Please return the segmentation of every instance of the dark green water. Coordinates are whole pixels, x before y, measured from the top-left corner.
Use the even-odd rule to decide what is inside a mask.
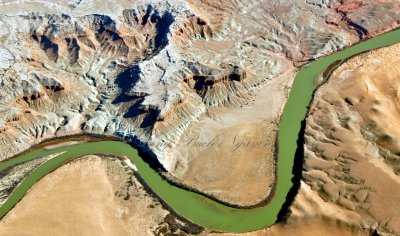
[[[252,209],[239,209],[228,207],[202,196],[171,185],[163,179],[140,158],[136,150],[125,143],[114,141],[103,141],[79,144],[50,150],[41,149],[32,151],[0,164],[0,171],[10,166],[45,155],[65,151],[66,153],[48,161],[33,171],[14,191],[10,197],[0,209],[0,217],[4,216],[25,194],[38,180],[67,161],[86,154],[95,153],[119,155],[126,156],[132,160],[138,168],[140,175],[155,193],[159,196],[173,209],[180,215],[201,226],[219,231],[232,232],[242,232],[254,230],[266,227],[275,223],[278,214],[292,185],[292,172],[297,143],[296,143],[301,126],[301,121],[307,116],[307,108],[310,103],[315,88],[316,80],[328,66],[336,61],[345,59],[362,52],[400,42],[400,29],[373,38],[336,53],[313,62],[304,67],[296,76],[289,98],[282,114],[279,131],[278,179],[275,194],[270,203],[263,207]]]

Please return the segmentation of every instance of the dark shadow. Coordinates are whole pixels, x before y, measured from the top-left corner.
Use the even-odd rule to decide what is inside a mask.
[[[141,128],[145,128],[149,130],[150,131],[153,127],[157,120],[158,114],[160,112],[153,110],[149,110],[147,113],[146,117],[145,117],[140,126]]]
[[[365,28],[349,20],[348,22],[349,26],[353,27],[356,31],[361,39],[368,35],[368,30]]]
[[[171,13],[167,12],[166,11],[162,17],[159,16],[158,12],[155,12],[151,19],[152,22],[156,23],[156,25],[157,35],[155,36],[154,43],[156,50],[160,50],[165,47],[168,43],[168,39],[167,37],[170,31],[170,26],[174,21],[174,19]]]
[[[118,76],[115,81],[117,85],[121,90],[120,94],[113,100],[112,104],[118,104],[122,103],[135,102],[126,112],[123,117],[126,118],[134,118],[140,115],[146,114],[140,126],[141,128],[145,128],[151,129],[154,125],[157,119],[158,115],[158,111],[152,110],[153,109],[145,110],[141,108],[141,102],[143,101],[143,97],[139,96],[135,96],[127,95],[126,94],[135,84],[139,79],[140,69],[138,65],[135,65],[131,68],[127,69],[120,74]]]
[[[143,100],[144,99],[138,99],[133,105],[129,107],[128,111],[125,113],[123,117],[126,118],[133,118],[146,113],[144,110],[140,109],[140,105]]]
[[[112,104],[118,104],[120,103],[133,101],[135,98],[134,96],[130,96],[126,95],[126,91],[127,93],[134,85],[139,79],[140,69],[138,65],[134,65],[131,69],[130,67],[117,76],[115,82],[120,89],[121,89],[121,93],[112,101]]]
[[[41,47],[46,53],[50,60],[57,61],[58,57],[59,48],[57,44],[53,43],[49,38],[44,35],[41,35],[40,40],[40,45]]]
[[[377,229],[374,229],[371,233],[370,231],[370,235],[373,236],[380,236],[380,235]]]
[[[304,158],[304,139],[306,123],[305,119],[301,121],[301,126],[297,141],[297,148],[295,154],[294,163],[292,172],[293,176],[292,181],[293,185],[289,191],[287,195],[286,200],[277,216],[277,222],[281,222],[286,220],[288,215],[290,214],[290,207],[293,202],[295,197],[297,194],[300,187],[300,182],[301,184],[303,166]]]
[[[116,23],[111,19],[111,17],[105,15],[97,14],[93,14],[94,18],[93,22],[92,23],[95,27],[93,28],[97,29],[97,33],[96,37],[97,37],[103,33],[106,29],[105,26],[110,26]]]
[[[142,159],[153,169],[159,171],[166,172],[165,168],[163,166],[159,161],[158,158],[154,155],[155,156],[151,155],[148,154],[153,152],[151,151],[146,149],[140,148],[139,150],[139,154]]]
[[[193,78],[194,81],[195,79],[194,89],[198,91],[204,89],[208,86],[212,86],[212,80],[206,81],[207,77],[207,76],[198,75],[194,75]]]
[[[146,129],[150,132],[154,125],[156,123],[159,112],[151,109],[147,110],[142,109],[141,107],[141,103],[144,99],[139,99],[136,103],[132,105],[124,115],[123,117],[126,118],[134,118],[140,115],[141,115],[145,114],[144,118],[140,125],[140,128]]]
[[[152,12],[153,8],[151,5],[148,5],[146,11],[145,15],[142,17],[142,20],[141,25],[143,25],[147,24],[148,20],[149,16],[150,18],[150,13]]]
[[[159,161],[157,157],[152,150],[150,150],[147,144],[141,141],[135,136],[134,137],[124,138],[121,139],[121,141],[127,142],[129,145],[138,150],[138,153],[142,160],[144,161],[153,169],[160,172],[166,172],[165,168],[163,166]]]

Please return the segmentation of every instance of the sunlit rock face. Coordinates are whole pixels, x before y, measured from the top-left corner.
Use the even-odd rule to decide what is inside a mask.
[[[7,158],[44,139],[83,132],[117,136],[140,145],[178,181],[227,202],[239,205],[251,205],[262,202],[272,192],[275,179],[275,140],[280,115],[298,66],[357,42],[361,39],[355,23],[367,29],[366,35],[383,31],[393,26],[397,19],[396,2],[371,2],[355,8],[353,3],[325,1],[199,1],[183,0],[120,2],[101,0],[83,1],[3,1],[0,5],[0,110],[0,125],[1,159]],[[366,26],[357,21],[357,16],[373,8],[386,17],[371,16]],[[253,144],[243,145],[237,143],[247,139],[263,143],[255,148]],[[193,145],[193,143],[207,143],[219,139],[222,146]],[[234,169],[244,163],[249,163],[249,155],[252,163],[258,163],[256,172],[251,164],[242,169]],[[224,171],[235,170],[233,176],[220,174]]]

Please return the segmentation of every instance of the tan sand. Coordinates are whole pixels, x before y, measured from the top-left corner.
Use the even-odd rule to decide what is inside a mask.
[[[34,186],[31,190],[0,223],[0,235],[105,235],[153,235],[152,231],[161,223],[168,212],[162,208],[160,204],[152,198],[146,195],[140,184],[135,179],[132,186],[126,185],[129,178],[119,160],[102,159],[94,156],[89,156],[65,165],[48,175]],[[130,194],[129,199],[123,200]]]
[[[317,215],[353,224],[354,226],[389,233],[400,234],[400,207],[398,203],[400,198],[400,163],[399,159],[400,149],[400,67],[398,62],[400,58],[400,44],[376,50],[354,57],[339,67],[332,75],[328,82],[319,89],[312,105],[309,117],[307,118],[305,156],[302,188],[292,207],[293,213],[291,217],[295,219]]]

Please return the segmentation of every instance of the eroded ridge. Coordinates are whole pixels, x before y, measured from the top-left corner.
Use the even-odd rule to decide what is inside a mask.
[[[371,36],[396,27],[399,16],[398,3],[390,1],[370,1],[366,2],[340,1],[319,2],[313,1],[194,1],[157,1],[113,2],[94,0],[90,1],[61,1],[53,2],[5,1],[1,2],[0,33],[0,127],[1,158],[6,158],[47,138],[85,132],[118,136],[142,146],[145,151],[156,159],[171,176],[184,184],[232,204],[246,206],[254,205],[266,199],[272,191],[275,180],[275,141],[279,118],[298,66],[357,42],[362,38]],[[243,144],[247,138],[255,141],[260,148],[252,148],[255,144]],[[249,155],[258,166],[247,165]],[[369,16],[366,22],[362,17],[365,13]],[[385,17],[373,16],[371,11]],[[219,145],[205,145],[217,141]],[[230,175],[221,175],[229,170]]]

